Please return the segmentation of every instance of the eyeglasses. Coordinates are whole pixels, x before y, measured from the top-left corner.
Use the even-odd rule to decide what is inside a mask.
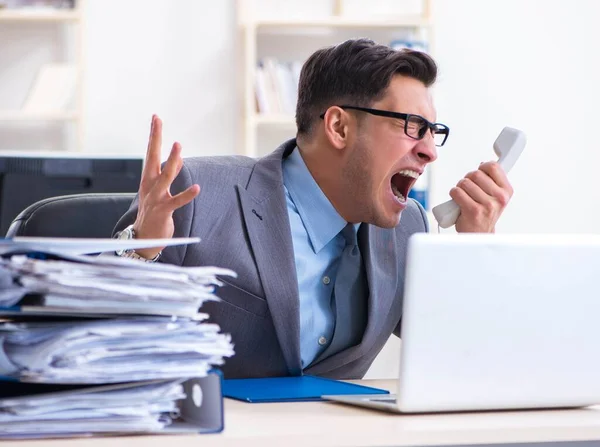
[[[440,147],[444,145],[449,135],[449,127],[440,123],[433,123],[419,115],[402,113],[362,107],[347,105],[341,105],[340,108],[345,109],[350,109],[365,112],[373,115],[397,119],[404,122],[404,133],[411,138],[418,140],[423,139],[428,131],[432,133],[436,146]],[[319,117],[323,120],[325,113],[322,113]]]

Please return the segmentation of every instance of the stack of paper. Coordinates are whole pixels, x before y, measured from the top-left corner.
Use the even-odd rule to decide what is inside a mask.
[[[103,388],[89,388],[80,393],[31,395],[0,400],[0,437],[27,437],[103,433],[128,433],[160,431],[180,414],[176,402],[185,398],[181,379],[131,385],[125,387]]]
[[[13,255],[0,261],[0,266],[14,278],[15,285],[5,289],[4,293],[0,293],[0,306],[6,307],[15,305],[43,307],[45,311],[83,311],[88,314],[139,314],[202,318],[199,309],[205,301],[218,299],[214,293],[215,287],[222,285],[216,275],[234,275],[230,270],[207,267],[184,268],[163,264],[151,264],[123,258],[70,256],[37,259],[24,255]]]
[[[205,377],[235,353],[230,335],[221,333],[219,326],[208,322],[208,315],[201,312],[202,304],[209,300],[218,301],[219,275],[234,276],[233,271],[214,267],[184,267],[105,256],[83,256],[82,252],[98,252],[117,243],[127,247],[127,241],[110,240],[96,245],[84,241],[78,250],[71,240],[61,249],[61,241],[54,240],[49,246],[43,241],[4,241],[0,246],[0,372],[5,381],[0,383],[0,437],[68,436],[99,433],[129,433],[161,430],[177,418],[182,399],[188,399],[184,385],[195,379]],[[51,394],[60,386],[77,390],[66,394]],[[23,387],[21,394],[6,393],[16,385]]]
[[[0,324],[0,337],[3,341],[1,353],[0,374],[6,376],[14,375],[23,380],[50,383],[109,383],[136,380],[195,377],[205,376],[208,370],[223,363],[223,358],[234,354],[229,335],[221,334],[217,325],[187,320],[166,321],[162,319],[108,319],[78,322],[68,321],[33,322],[24,323],[10,322]]]

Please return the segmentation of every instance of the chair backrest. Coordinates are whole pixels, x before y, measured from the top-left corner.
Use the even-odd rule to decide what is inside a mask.
[[[85,193],[53,197],[39,201],[29,206],[15,218],[8,229],[6,237],[22,236],[41,237],[96,238],[110,238],[114,227],[119,219],[128,209],[136,194],[132,193]]]

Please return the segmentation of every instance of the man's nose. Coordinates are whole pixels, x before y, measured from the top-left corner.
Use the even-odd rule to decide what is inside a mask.
[[[415,149],[419,158],[420,159],[430,163],[436,160],[438,156],[437,149],[433,135],[429,132],[427,132],[423,139],[420,140]]]

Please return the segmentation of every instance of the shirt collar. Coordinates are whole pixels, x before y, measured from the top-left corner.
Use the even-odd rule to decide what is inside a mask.
[[[339,214],[313,178],[304,161],[297,146],[292,153],[283,161],[283,175],[284,183],[298,211],[309,237],[313,250],[316,254],[326,245],[344,228],[347,223]]]

